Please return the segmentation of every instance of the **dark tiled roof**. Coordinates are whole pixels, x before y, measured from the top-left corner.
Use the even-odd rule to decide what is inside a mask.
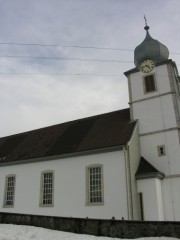
[[[136,179],[143,179],[150,178],[154,177],[162,179],[164,176],[165,175],[158,170],[144,158],[142,157],[141,157],[138,168],[136,174]]]
[[[63,154],[73,153],[99,149],[109,147],[117,146],[126,144],[130,138],[136,122],[130,122],[130,116],[129,109],[125,109],[117,111],[82,119],[64,123],[48,127],[27,132],[6,137],[0,139],[0,160],[4,162],[8,162],[36,158],[58,155]]]

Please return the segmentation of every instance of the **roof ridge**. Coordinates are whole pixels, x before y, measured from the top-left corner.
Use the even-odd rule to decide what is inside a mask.
[[[32,132],[39,131],[45,129],[46,129],[60,125],[76,122],[85,120],[85,119],[89,120],[88,119],[102,116],[118,112],[124,111],[129,109],[130,108],[125,108],[123,109],[117,110],[109,112],[99,114],[86,117],[85,117],[78,119],[71,120],[64,122],[51,125],[43,127],[33,129],[26,131],[25,131],[18,133],[13,134],[1,137],[0,138],[1,139],[3,139],[15,136],[23,135],[23,134],[25,135]]]
[[[87,150],[92,151],[100,149],[104,149],[108,147],[121,146],[128,142],[132,134],[136,122],[132,123],[130,119],[130,112],[128,108],[123,109],[75,120],[42,128],[33,130],[26,132],[13,135],[2,138],[0,138],[0,153],[2,157],[6,157],[3,163],[4,164],[8,162],[14,162],[22,160],[37,158],[42,158],[46,156],[51,156],[67,154],[72,153],[83,152]]]
[[[149,178],[156,177],[160,179],[163,179],[164,175],[165,174],[160,171],[155,167],[148,161],[143,157],[141,156],[138,168],[137,169],[135,176],[136,176],[136,179],[144,179]]]

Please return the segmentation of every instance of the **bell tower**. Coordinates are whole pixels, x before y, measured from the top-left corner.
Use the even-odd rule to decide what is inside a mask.
[[[149,33],[149,26],[147,26],[147,21],[145,26],[146,36],[143,42],[134,49],[134,58],[135,68],[134,68],[124,73],[128,79],[129,95],[129,101],[132,120],[138,120],[139,124],[139,132],[141,152],[142,157],[145,159],[157,169],[165,175],[162,191],[166,191],[166,200],[164,200],[165,211],[164,215],[166,220],[172,220],[176,219],[180,220],[180,210],[175,211],[175,206],[178,202],[180,198],[180,189],[176,186],[180,185],[180,79],[175,62],[169,59],[169,52],[167,47],[158,41],[152,38]],[[168,211],[168,203],[170,207],[172,209]],[[169,187],[164,187],[169,185]]]

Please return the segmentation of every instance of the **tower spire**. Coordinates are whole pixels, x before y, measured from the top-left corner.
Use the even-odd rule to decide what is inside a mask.
[[[169,51],[168,48],[158,41],[154,39],[150,36],[149,31],[148,31],[150,27],[148,26],[146,17],[144,14],[145,25],[144,29],[146,30],[146,36],[143,42],[135,48],[134,55],[134,61],[135,65],[139,70],[139,68],[143,61],[149,59],[153,61],[154,63],[155,64],[163,61],[168,59],[169,55]]]
[[[149,30],[150,27],[147,25],[147,20],[145,14],[144,15],[145,25],[144,29],[147,30]]]

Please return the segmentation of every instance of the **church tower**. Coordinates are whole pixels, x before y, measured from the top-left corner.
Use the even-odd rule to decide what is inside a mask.
[[[162,174],[158,179],[159,181],[158,186],[156,190],[157,198],[162,194],[161,198],[157,204],[162,205],[159,215],[160,216],[158,220],[180,220],[180,210],[179,206],[180,198],[180,120],[180,79],[176,65],[171,59],[168,59],[169,55],[168,48],[158,41],[152,38],[149,33],[149,27],[146,22],[145,30],[146,32],[146,36],[143,42],[135,48],[134,55],[134,61],[136,68],[130,70],[124,73],[128,77],[129,97],[129,101],[132,120],[138,120],[139,124],[139,132],[141,152],[142,158],[149,163]],[[148,179],[148,174],[141,179]],[[152,174],[149,174],[149,179],[152,179]]]

